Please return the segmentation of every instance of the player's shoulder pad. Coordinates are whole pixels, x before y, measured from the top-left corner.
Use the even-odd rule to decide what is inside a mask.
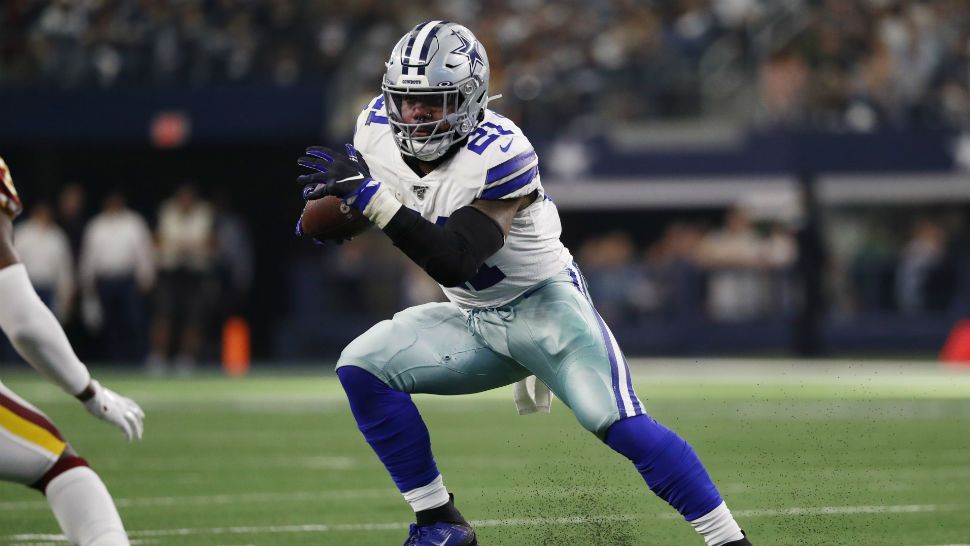
[[[19,196],[13,183],[12,176],[8,167],[2,157],[0,157],[0,212],[4,213],[14,219],[22,210],[22,205]]]
[[[538,157],[531,143],[521,130],[511,121],[488,109],[485,118],[473,134],[468,146],[473,152],[477,146],[481,150],[486,168],[484,184],[478,196],[483,199],[498,199],[515,198],[532,192],[539,185]]]

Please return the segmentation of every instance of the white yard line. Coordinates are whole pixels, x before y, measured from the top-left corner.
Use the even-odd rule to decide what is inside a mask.
[[[931,504],[927,505],[849,506],[809,507],[796,507],[776,509],[762,509],[730,510],[735,517],[746,518],[798,516],[873,514],[898,513],[927,513],[953,511],[969,508],[965,505],[951,504]],[[677,519],[681,517],[677,514],[663,513],[655,517],[666,519]]]
[[[943,504],[939,505],[931,504],[929,505],[901,505],[879,506],[809,507],[802,508],[798,507],[779,509],[767,509],[735,510],[731,512],[738,517],[767,517],[813,515],[841,515],[864,514],[903,513],[914,513],[954,511],[967,508],[966,506],[953,504]]]
[[[167,496],[136,498],[115,498],[115,504],[121,508],[138,507],[150,507],[212,505],[220,505],[250,503],[274,503],[284,501],[295,501],[365,499],[387,497],[398,494],[396,490],[385,488],[376,488],[372,489],[340,490],[305,492],[283,492],[174,496]],[[49,504],[45,501],[14,501],[0,502],[0,511],[25,510],[49,510]]]
[[[402,522],[383,523],[313,524],[265,526],[244,526],[142,530],[130,530],[129,536],[137,539],[176,536],[216,535],[360,532],[406,530],[410,524]],[[797,507],[781,509],[764,509],[736,510],[733,514],[743,517],[776,517],[812,515],[837,515],[903,513],[931,513],[947,511],[968,510],[967,505],[945,504],[922,505]],[[648,517],[643,513],[611,516],[501,519],[475,520],[471,522],[474,527],[504,527],[550,525],[574,525],[594,522],[633,521]],[[58,546],[67,540],[61,534],[16,534],[0,537],[13,541],[36,546],[57,541]],[[677,514],[666,513],[649,515],[649,517],[680,518]],[[948,545],[953,546],[969,546],[965,545]]]
[[[399,494],[396,490],[387,488],[335,490],[222,493],[224,494],[115,498],[115,505],[121,508],[152,508],[246,504],[267,504],[330,500],[339,501],[343,500],[391,498]],[[917,489],[915,485],[900,481],[899,470],[867,470],[866,475],[861,477],[841,476],[840,480],[865,482],[864,489],[871,491],[903,491]],[[0,512],[27,511],[49,511],[49,505],[45,500],[0,501]],[[605,488],[598,486],[572,487],[569,491],[548,491],[543,493],[543,498],[559,498],[571,496],[578,492],[602,493],[612,491],[629,495],[631,488]],[[926,473],[928,477],[936,479],[947,477],[963,478],[970,474],[969,468],[958,468],[948,472],[940,470]],[[751,490],[748,484],[735,482],[719,483],[719,490],[723,493],[739,493]],[[489,488],[492,493],[499,494],[522,493],[533,494],[533,489],[519,487]],[[894,480],[872,480],[879,475],[896,475]],[[822,469],[822,473],[830,471],[836,473],[841,469]],[[901,476],[913,480],[921,476]]]
[[[58,542],[27,542],[21,543],[17,542],[9,544],[9,546],[63,546],[66,542],[66,538],[62,537],[57,538]],[[131,539],[129,543],[133,546],[137,546],[157,544],[159,541],[152,539]],[[58,535],[51,535],[55,537]]]

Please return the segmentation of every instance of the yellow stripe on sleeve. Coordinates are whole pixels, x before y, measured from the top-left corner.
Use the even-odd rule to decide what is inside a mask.
[[[4,407],[0,406],[0,426],[8,430],[13,434],[26,440],[48,451],[56,456],[60,456],[66,448],[66,443],[59,439],[47,430],[31,422],[26,420]]]

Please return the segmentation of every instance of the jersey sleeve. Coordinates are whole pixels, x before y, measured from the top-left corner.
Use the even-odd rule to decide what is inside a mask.
[[[22,210],[22,205],[11,176],[9,169],[1,156],[0,156],[0,211],[14,218],[19,215]]]
[[[537,155],[531,143],[517,130],[514,135],[502,135],[490,149],[491,153],[488,158],[489,167],[486,172],[485,183],[476,197],[489,200],[512,199],[527,195],[540,188],[540,181]]]

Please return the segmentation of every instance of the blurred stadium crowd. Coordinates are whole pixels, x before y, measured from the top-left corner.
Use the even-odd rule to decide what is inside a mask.
[[[150,371],[160,373],[171,367],[177,372],[191,372],[199,359],[218,360],[213,344],[225,319],[244,312],[253,277],[253,251],[248,227],[223,194],[211,201],[201,198],[194,186],[184,185],[158,207],[154,229],[142,214],[128,207],[124,194],[117,190],[107,193],[98,212],[90,215],[85,188],[77,183],[64,187],[54,204],[34,199],[26,214],[15,225],[15,247],[40,297],[65,326],[77,350],[84,358],[125,363],[144,362]],[[12,347],[4,339],[0,344],[0,361],[13,357]]]
[[[327,132],[335,142],[348,136],[360,107],[378,92],[385,57],[408,24],[433,17],[468,22],[486,46],[493,70],[491,92],[505,95],[495,106],[536,140],[600,135],[618,127],[675,119],[700,119],[756,128],[810,129],[841,132],[970,127],[970,2],[963,0],[633,0],[543,2],[539,0],[453,0],[425,4],[382,0],[169,0],[7,0],[0,9],[0,89],[93,89],[148,86],[154,88],[317,84],[329,90]],[[755,218],[745,209],[695,211],[643,229],[634,220],[622,229],[588,227],[567,241],[584,270],[600,310],[618,330],[690,315],[689,329],[703,322],[792,321],[810,299],[824,292],[821,312],[836,315],[953,316],[970,297],[970,226],[965,202],[932,206],[826,210],[824,228],[811,224],[819,217]],[[188,371],[196,360],[213,358],[219,325],[230,315],[251,312],[255,247],[250,232],[259,211],[238,211],[204,185],[180,188],[156,209],[131,210],[120,193],[108,193],[97,215],[85,201],[84,186],[75,184],[45,196],[24,189],[28,212],[17,224],[17,247],[41,295],[67,324],[83,358],[147,362],[154,371],[173,363]],[[297,249],[284,266],[288,294],[270,299],[287,301],[270,357],[300,358],[340,348],[336,340],[317,340],[323,323],[342,339],[405,306],[443,298],[436,286],[373,231],[340,247]],[[296,217],[270,219],[287,227]]]
[[[863,210],[833,213],[828,229],[838,231],[822,249],[804,224],[752,217],[742,208],[732,208],[721,217],[693,215],[669,223],[657,234],[627,230],[588,231],[573,249],[603,316],[618,329],[689,318],[688,323],[751,323],[795,320],[805,297],[806,271],[820,271],[828,312],[838,316],[893,314],[915,319],[950,314],[968,295],[966,217],[958,209],[906,210],[872,219]],[[83,186],[66,185],[54,204],[36,200],[16,226],[16,247],[41,297],[65,323],[80,352],[88,358],[121,362],[144,361],[151,371],[191,371],[198,360],[218,360],[220,327],[230,316],[248,314],[255,254],[248,224],[222,193],[206,200],[192,186],[184,185],[147,216],[128,208],[121,192],[106,194],[100,212],[90,214]],[[286,267],[290,304],[278,347],[294,359],[320,350],[319,343],[351,336],[369,323],[412,305],[445,299],[431,279],[372,230],[346,244],[321,247],[306,243]],[[13,357],[9,346],[0,350],[0,359]],[[318,329],[327,323],[328,338]]]
[[[642,242],[643,233],[620,230],[591,233],[572,251],[586,276],[599,310],[613,324],[622,324],[648,317],[668,317],[686,311],[720,322],[791,318],[796,314],[801,294],[801,260],[818,260],[823,271],[829,310],[837,314],[896,313],[912,317],[948,313],[959,292],[970,290],[964,270],[967,253],[967,222],[958,209],[936,209],[934,213],[906,211],[870,222],[861,211],[843,211],[844,217],[831,219],[843,240],[825,248],[824,255],[811,257],[802,237],[806,226],[768,219],[752,219],[743,208],[729,209],[722,218],[697,217],[671,222],[650,240]],[[346,308],[368,311],[380,317],[406,306],[444,299],[434,283],[420,270],[408,265],[402,279],[397,251],[370,234],[330,250],[338,259],[327,258],[338,266],[330,272],[330,282],[339,287],[337,303]]]
[[[600,2],[519,0],[470,0],[423,3],[364,0],[345,2],[330,0],[178,0],[158,2],[135,0],[8,0],[0,12],[0,86],[108,87],[135,84],[166,85],[269,82],[282,86],[311,81],[339,87],[352,115],[375,91],[386,53],[400,35],[402,22],[445,16],[457,21],[472,21],[493,62],[492,90],[504,93],[503,111],[534,131],[589,131],[640,118],[710,115],[773,124],[806,124],[866,131],[882,125],[952,124],[970,121],[970,3],[960,0],[613,0]]]

